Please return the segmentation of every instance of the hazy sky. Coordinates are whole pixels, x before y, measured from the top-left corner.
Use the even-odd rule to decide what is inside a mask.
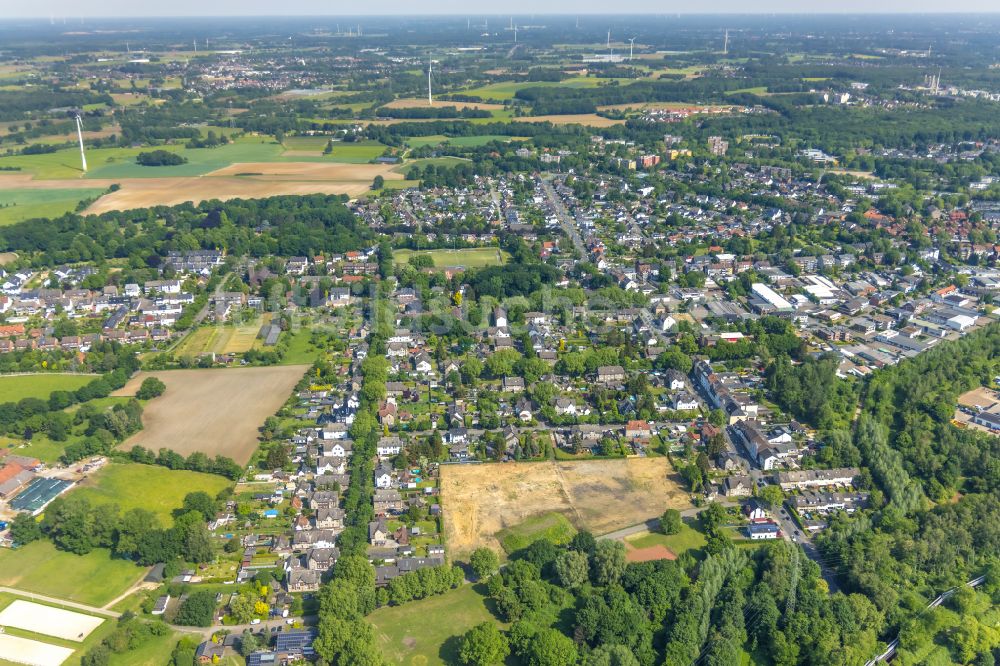
[[[994,0],[852,0],[706,0],[694,3],[676,0],[618,0],[610,3],[606,0],[510,0],[500,3],[477,0],[458,2],[454,0],[380,0],[373,2],[334,0],[188,0],[100,0],[89,2],[78,0],[0,0],[0,17],[99,16],[165,16],[290,15],[464,14],[480,12],[489,14],[602,13],[757,13],[788,12],[792,13],[987,12],[1000,12],[1000,5]]]

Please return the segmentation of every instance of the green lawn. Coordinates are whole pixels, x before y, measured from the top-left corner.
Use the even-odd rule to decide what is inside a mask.
[[[0,225],[7,225],[38,217],[54,218],[68,212],[73,212],[80,201],[99,197],[104,190],[97,188],[37,189],[25,188],[23,189],[0,189]],[[0,185],[4,181],[0,177]]]
[[[685,525],[679,533],[674,535],[666,535],[655,532],[649,532],[626,538],[629,544],[637,548],[646,548],[658,545],[665,546],[678,556],[690,550],[699,550],[705,546],[707,542],[703,533],[691,527],[686,520]]]
[[[96,375],[49,374],[40,373],[25,375],[10,375],[0,376],[0,403],[7,402],[15,402],[27,397],[47,399],[53,391],[62,390],[72,391],[78,389],[96,378]]]
[[[471,585],[465,585],[443,595],[405,604],[397,607],[386,607],[375,611],[367,619],[374,625],[382,652],[389,663],[416,666],[458,664],[459,638],[470,628],[480,623],[494,619],[486,605],[486,598]]]
[[[287,349],[281,360],[281,365],[293,365],[312,364],[324,350],[316,347],[311,342],[311,330],[307,327],[303,327],[293,333],[285,332],[282,336],[289,336]]]
[[[430,255],[433,260],[435,267],[462,266],[469,268],[476,268],[504,264],[509,258],[509,253],[495,248],[470,248],[455,250],[441,249],[424,251],[402,250],[394,250],[393,255],[394,264],[401,265],[408,263],[410,257],[416,255]]]
[[[112,559],[109,550],[98,549],[82,556],[58,550],[47,540],[41,540],[14,550],[6,548],[0,549],[0,585],[95,606],[106,604],[125,591],[142,577],[146,570],[126,560]]]
[[[526,547],[540,538],[545,538],[558,545],[568,543],[577,532],[564,514],[554,512],[550,512],[537,516],[531,517],[514,526],[501,530],[496,536],[504,550],[509,554]]]
[[[230,481],[221,476],[181,470],[170,470],[164,467],[131,463],[122,464],[114,463],[107,466],[90,477],[79,487],[71,492],[78,497],[86,497],[93,504],[113,503],[118,504],[122,512],[135,508],[143,508],[154,512],[160,520],[162,528],[172,525],[172,511],[182,506],[184,495],[196,491],[204,491],[213,497],[222,489],[232,485]]]
[[[171,652],[182,635],[178,633],[170,632],[163,636],[153,638],[135,650],[119,654],[112,654],[108,666],[165,666],[170,663]]]
[[[18,455],[34,457],[41,461],[48,463],[56,463],[68,444],[75,440],[72,436],[65,441],[56,442],[50,439],[43,433],[36,433],[30,441],[19,440],[15,446],[14,452]]]

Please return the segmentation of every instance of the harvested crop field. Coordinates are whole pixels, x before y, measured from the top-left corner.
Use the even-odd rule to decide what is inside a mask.
[[[453,107],[458,110],[469,109],[496,110],[501,110],[505,107],[501,104],[480,102],[467,102],[455,101],[444,99],[436,99],[434,107],[440,108]],[[395,109],[428,108],[427,100],[423,98],[408,98],[404,99],[396,99],[384,105],[386,108]]]
[[[315,180],[320,181],[363,182],[368,186],[377,174],[387,179],[398,177],[392,170],[394,165],[374,164],[355,164],[331,162],[260,162],[258,163],[237,163],[212,172],[205,177],[237,176],[241,174],[256,174],[250,178],[265,178],[276,180]]]
[[[209,199],[262,198],[281,195],[342,194],[357,196],[369,191],[375,175],[382,175],[386,180],[401,179],[401,175],[392,171],[391,165],[300,163],[266,163],[236,164],[201,177],[122,179],[119,190],[104,196],[86,209],[85,213],[91,214],[161,205],[176,205],[189,201],[196,203]]]
[[[611,119],[595,114],[567,114],[563,115],[527,116],[517,118],[517,122],[550,122],[555,125],[562,125],[577,124],[594,127],[607,127],[624,124],[624,120]]]
[[[249,460],[257,446],[258,429],[267,417],[275,413],[288,398],[293,388],[309,367],[302,365],[250,368],[179,370],[140,373],[114,395],[133,396],[147,376],[156,376],[166,384],[166,392],[146,404],[143,416],[144,429],[131,438],[122,446],[127,449],[137,444],[153,451],[166,447],[186,456],[199,450],[209,456],[224,455],[243,465]]]
[[[537,515],[552,512],[564,514],[576,528],[588,530],[598,535],[640,523],[660,515],[668,508],[684,509],[691,506],[679,480],[666,458],[631,458],[627,459],[557,462],[447,465],[441,467],[441,490],[447,542],[453,555],[460,557],[483,545],[500,550],[497,534],[506,528],[512,528]]]

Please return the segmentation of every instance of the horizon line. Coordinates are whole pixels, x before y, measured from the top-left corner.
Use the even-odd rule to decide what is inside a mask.
[[[118,14],[93,14],[87,15],[71,14],[30,14],[0,17],[0,23],[15,20],[36,20],[49,21],[53,18],[76,21],[91,19],[196,19],[217,18],[222,19],[245,18],[332,18],[348,16],[355,18],[404,18],[435,17],[448,18],[528,16],[541,18],[548,17],[558,18],[579,16],[600,17],[698,16],[796,16],[811,17],[834,16],[983,16],[1000,16],[1000,10],[925,10],[921,11],[857,10],[805,12],[798,10],[747,11],[736,12],[703,10],[698,12],[684,11],[641,11],[610,13],[594,11],[562,12],[513,12],[497,13],[475,12],[461,13],[432,11],[417,13],[394,12],[388,13],[296,13],[274,14],[270,13],[224,14],[174,14],[152,15]]]

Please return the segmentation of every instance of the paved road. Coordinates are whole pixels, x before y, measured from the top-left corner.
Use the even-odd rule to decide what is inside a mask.
[[[103,608],[96,607],[52,597],[33,593],[18,589],[6,587],[0,587],[0,592],[10,593],[24,598],[82,611],[95,615],[111,618],[117,618],[121,616],[121,613]]]
[[[571,216],[560,198],[556,193],[548,180],[539,178],[538,181],[550,202],[563,230],[572,241],[577,250],[583,258],[587,256],[586,247],[580,234],[578,225],[575,219]]]
[[[621,540],[629,536],[649,531],[654,531],[659,529],[659,517],[641,523],[601,535],[597,538],[604,539]],[[684,518],[697,516],[701,512],[708,508],[707,504],[703,506],[687,509],[680,511],[681,518]],[[722,500],[717,502],[724,506],[736,506],[740,503],[728,500]]]

